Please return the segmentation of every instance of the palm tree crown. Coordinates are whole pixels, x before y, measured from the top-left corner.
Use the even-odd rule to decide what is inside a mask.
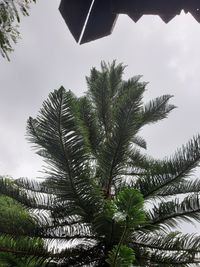
[[[88,87],[87,93],[82,97],[77,97],[70,91],[66,91],[63,87],[51,93],[44,103],[36,119],[29,118],[27,130],[29,141],[34,144],[38,154],[44,158],[47,164],[46,173],[46,180],[42,183],[21,179],[16,180],[15,186],[11,187],[2,178],[1,183],[1,192],[14,198],[30,209],[33,218],[38,221],[33,232],[26,234],[26,238],[43,238],[48,246],[47,250],[39,251],[30,247],[27,254],[49,260],[56,266],[110,266],[115,267],[144,266],[196,266],[200,263],[199,252],[200,237],[196,235],[183,234],[175,230],[180,221],[200,221],[200,205],[198,192],[200,188],[199,180],[189,179],[190,174],[198,165],[200,158],[200,136],[196,136],[172,156],[161,160],[154,159],[142,152],[146,147],[146,141],[137,134],[143,126],[159,121],[167,117],[169,112],[176,107],[168,103],[172,95],[163,95],[144,104],[142,100],[147,83],[140,82],[140,75],[126,81],[122,79],[124,66],[115,62],[108,64],[102,62],[100,71],[93,67],[90,76],[86,78]],[[178,194],[184,194],[182,200],[178,199]],[[58,249],[53,241],[61,244]]]

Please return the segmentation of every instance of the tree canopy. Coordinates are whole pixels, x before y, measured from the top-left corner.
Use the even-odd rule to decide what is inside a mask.
[[[13,43],[16,43],[18,39],[20,36],[18,29],[20,21],[20,16],[21,14],[25,16],[29,15],[28,10],[31,2],[35,2],[37,0],[0,0],[0,52],[2,56],[7,58],[9,61],[9,55],[12,50],[13,52]]]
[[[176,107],[169,103],[172,95],[164,95],[144,103],[142,98],[148,84],[139,80],[141,76],[135,76],[127,80],[123,80],[124,64],[118,64],[114,61],[110,64],[102,62],[100,71],[92,67],[90,75],[86,78],[88,89],[84,96],[78,97],[62,87],[52,92],[44,103],[37,117],[28,119],[27,132],[29,140],[34,146],[38,154],[43,157],[47,165],[45,173],[46,177],[44,182],[31,181],[26,178],[15,180],[15,186],[11,187],[5,179],[0,180],[0,192],[17,200],[32,212],[37,223],[32,230],[20,235],[30,240],[42,237],[49,250],[26,247],[21,247],[20,252],[13,244],[9,244],[16,254],[22,253],[31,257],[48,260],[56,266],[97,266],[126,267],[133,266],[148,267],[197,266],[200,262],[199,254],[200,236],[193,234],[184,234],[176,230],[180,222],[187,222],[200,221],[200,203],[199,198],[200,180],[192,178],[193,170],[198,166],[200,159],[200,135],[195,136],[171,156],[163,159],[155,159],[145,153],[147,143],[138,133],[144,126],[158,122],[167,116]],[[2,247],[0,237],[0,252]],[[13,239],[17,233],[13,232]]]

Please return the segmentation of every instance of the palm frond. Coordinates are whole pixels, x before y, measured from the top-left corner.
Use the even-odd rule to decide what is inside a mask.
[[[103,253],[103,249],[101,244],[98,244],[91,247],[86,245],[81,245],[74,247],[65,248],[58,252],[53,250],[52,250],[51,254],[52,255],[52,260],[55,260],[58,264],[60,266],[78,267],[81,266],[89,266],[89,264],[99,262],[102,257]]]
[[[118,93],[122,84],[122,77],[125,67],[122,63],[116,64],[116,63],[115,59],[112,63],[107,65],[105,62],[102,62],[102,69],[109,73],[108,78],[108,84],[111,94],[111,95],[113,99]]]
[[[145,87],[142,83],[135,84],[135,82],[130,80],[124,84],[123,94],[120,97],[118,101],[118,105],[115,105],[114,120],[114,124],[113,129],[110,136],[105,143],[102,153],[99,160],[100,164],[100,169],[102,173],[103,179],[104,184],[108,195],[113,181],[113,179],[117,177],[119,172],[124,168],[124,164],[127,158],[127,150],[130,144],[133,135],[136,134],[139,129],[139,122],[138,124],[139,116],[139,112],[141,105],[141,100]]]
[[[198,165],[200,160],[200,137],[199,135],[189,141],[187,145],[184,146],[176,152],[174,156],[168,159],[158,162],[152,163],[151,167],[143,176],[139,178],[136,185],[143,194],[145,198],[154,196],[162,192],[166,189],[167,191],[168,186],[171,187],[172,185],[176,186],[180,182],[190,175]]]
[[[143,125],[151,123],[154,123],[167,117],[170,112],[175,108],[176,108],[174,105],[168,104],[169,101],[172,96],[173,95],[163,95],[163,96],[155,98],[145,105],[144,106],[142,113],[142,121]]]
[[[176,266],[181,267],[198,266],[200,262],[200,260],[197,255],[196,257],[191,253],[186,252],[182,252],[176,253],[178,252],[173,252],[169,254],[168,252],[155,250],[149,250],[145,248],[139,247],[137,249],[135,248],[136,255],[136,259],[138,262],[142,262],[146,263],[146,266],[151,266],[158,267],[162,266],[165,267],[174,267]]]
[[[50,189],[50,188],[45,186],[44,181],[39,181],[35,179],[31,179],[23,177],[19,178],[14,180],[14,184],[15,184],[20,188],[26,190],[24,191],[29,191],[27,190],[34,192],[48,194],[52,194],[56,192]]]
[[[182,251],[186,251],[195,253],[199,253],[200,251],[200,237],[196,234],[184,234],[179,232],[175,232],[163,233],[154,231],[154,232],[148,234],[141,232],[133,234],[133,237],[132,244],[141,247],[145,247],[151,249],[157,249],[161,251],[177,251],[175,252]]]
[[[36,145],[39,154],[45,158],[51,166],[51,170],[48,171],[50,177],[48,179],[45,183],[51,188],[55,189],[59,194],[60,199],[65,198],[65,200],[69,200],[74,207],[76,213],[78,209],[81,214],[87,217],[97,210],[93,203],[100,205],[100,199],[98,193],[97,186],[94,190],[90,176],[88,163],[89,157],[89,153],[87,147],[87,141],[84,135],[84,130],[79,122],[79,117],[77,113],[76,99],[70,91],[66,92],[62,86],[59,90],[55,90],[43,104],[43,108],[40,110],[40,114],[34,121],[31,117],[28,122],[28,132],[29,140]]]
[[[95,156],[98,152],[100,143],[101,143],[102,139],[102,134],[99,130],[98,124],[95,112],[93,108],[92,104],[87,97],[82,97],[78,99],[78,104],[80,116],[80,120],[83,122],[83,126],[85,129],[92,152]]]
[[[132,243],[131,247],[136,251],[136,258],[138,258],[139,262],[146,262],[147,266],[191,266],[198,266],[199,259],[199,245],[200,239],[198,235],[192,234],[183,234],[179,232],[162,233],[158,232],[148,233],[148,234],[140,232],[134,234]]]
[[[200,221],[200,204],[199,195],[197,194],[191,194],[183,199],[182,201],[177,198],[170,201],[165,202],[163,201],[157,205],[154,205],[154,206],[151,210],[147,211],[147,221],[150,227],[153,226],[153,228],[170,227],[168,228],[173,227],[172,228],[177,226],[178,222],[183,221],[189,222],[191,223],[195,221]],[[148,224],[147,226],[143,226],[148,228]]]
[[[107,72],[104,67],[104,65],[102,65],[102,72],[97,71],[94,67],[91,71],[90,77],[87,77],[87,81],[89,89],[89,94],[91,101],[93,104],[98,119],[99,125],[103,132],[104,136],[107,136],[108,132],[110,132],[112,126],[111,124],[112,120],[111,105],[111,93],[110,89],[108,85],[109,74]]]
[[[180,194],[196,193],[200,192],[200,180],[198,177],[197,179],[189,180],[187,179],[182,181],[178,183],[172,184],[171,186],[169,185],[159,192],[159,196],[164,196],[162,197],[168,196],[172,196]]]
[[[135,135],[132,139],[133,144],[135,144],[140,147],[146,149],[147,147],[147,145],[145,139],[139,136]]]
[[[53,201],[53,199],[51,195],[45,196],[43,194],[39,194],[36,192],[31,192],[30,194],[30,191],[24,188],[20,188],[14,180],[12,180],[2,177],[0,177],[0,194],[8,196],[14,199],[20,203],[25,207],[29,209],[51,209]]]
[[[141,151],[135,148],[132,148],[128,155],[127,166],[126,170],[124,173],[124,175],[134,176],[135,174],[136,173],[137,173],[143,176],[147,175],[150,170],[151,170],[153,166],[156,166],[162,163],[162,161],[158,160],[156,160],[153,158],[145,154],[141,153]]]

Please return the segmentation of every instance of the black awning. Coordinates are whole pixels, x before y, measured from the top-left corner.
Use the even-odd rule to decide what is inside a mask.
[[[111,34],[118,14],[127,14],[136,22],[144,15],[159,15],[164,22],[167,23],[177,15],[179,15],[183,9],[186,13],[190,12],[199,23],[200,21],[200,0],[131,0],[61,0],[59,9],[69,29],[77,42],[81,43],[85,43]]]

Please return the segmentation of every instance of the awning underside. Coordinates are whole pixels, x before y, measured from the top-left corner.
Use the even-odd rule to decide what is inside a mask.
[[[166,24],[176,16],[180,14],[182,10],[186,13],[191,13],[196,20],[200,23],[200,0],[130,0],[61,0],[59,9],[69,29],[77,42],[81,44],[106,36],[112,33],[112,30],[117,19],[117,14],[126,14],[136,22],[144,15],[158,15]]]

